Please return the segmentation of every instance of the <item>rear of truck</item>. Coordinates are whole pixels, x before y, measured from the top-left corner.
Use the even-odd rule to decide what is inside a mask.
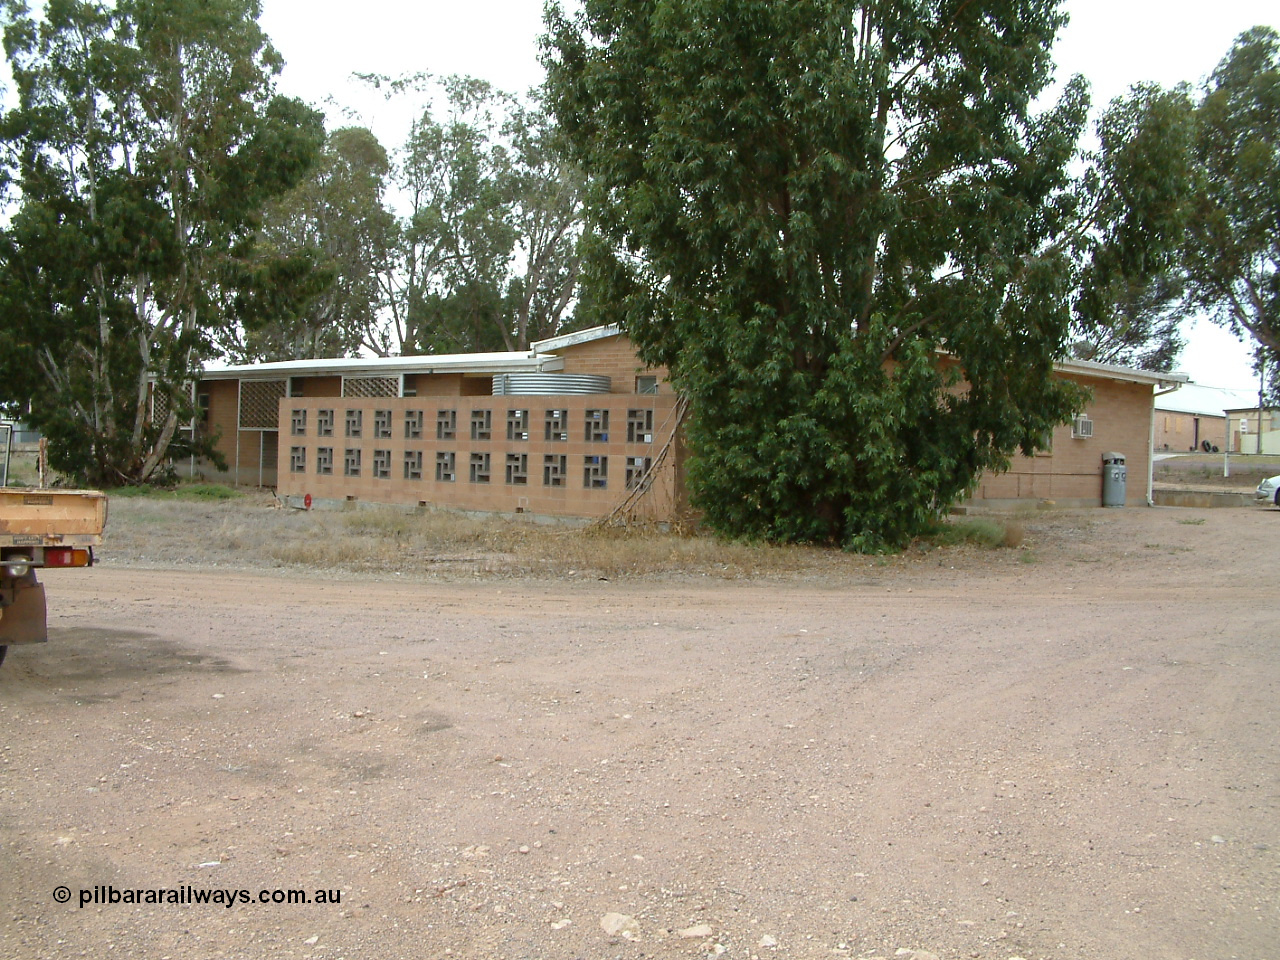
[[[0,664],[10,645],[43,642],[48,638],[44,586],[38,581],[37,571],[49,568],[84,568],[93,565],[93,549],[101,544],[107,517],[107,497],[99,491],[2,487],[0,491]]]

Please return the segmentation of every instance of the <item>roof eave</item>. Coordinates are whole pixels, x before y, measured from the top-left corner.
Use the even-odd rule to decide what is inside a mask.
[[[531,352],[537,354],[554,353],[555,351],[581,344],[618,335],[622,333],[620,326],[616,323],[610,323],[538,341],[531,344]]]
[[[1116,365],[1099,363],[1091,361],[1066,360],[1054,363],[1054,368],[1059,372],[1126,382],[1147,384],[1160,388],[1175,390],[1190,381],[1186,374],[1142,370]]]
[[[233,379],[266,379],[290,376],[397,376],[403,374],[467,373],[493,374],[539,372],[555,372],[563,368],[563,360],[554,356],[540,357],[524,354],[507,355],[456,355],[314,361],[286,361],[273,363],[207,368],[201,373],[201,380]]]

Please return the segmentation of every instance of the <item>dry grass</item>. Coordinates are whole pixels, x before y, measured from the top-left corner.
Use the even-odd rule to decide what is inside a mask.
[[[390,507],[369,507],[346,511],[298,511],[278,507],[270,497],[253,494],[220,503],[155,497],[131,497],[112,500],[104,556],[126,562],[262,567],[275,566],[434,577],[509,576],[618,578],[687,575],[727,578],[799,576],[870,568],[875,561],[827,549],[727,542],[703,535],[683,535],[652,528],[612,528],[543,524],[521,517],[470,515],[447,511],[410,512]]]
[[[511,577],[543,579],[709,577],[724,579],[797,579],[844,582],[878,576],[889,568],[919,564],[924,558],[951,566],[1016,562],[1018,550],[997,549],[1042,546],[1046,540],[1072,539],[1084,519],[1063,514],[964,518],[941,525],[938,533],[896,556],[866,557],[826,548],[728,542],[708,535],[671,532],[645,526],[626,528],[539,523],[525,516],[474,515],[442,510],[412,511],[390,507],[364,506],[351,510],[305,512],[282,507],[269,495],[251,493],[224,500],[167,495],[112,498],[107,536],[101,555],[109,562],[255,568],[274,567],[440,579]]]
[[[967,519],[955,519],[940,525],[932,538],[935,543],[945,546],[968,544],[989,548],[1015,548],[1021,546],[1026,536],[1026,526],[1022,520],[1008,517],[980,516]]]

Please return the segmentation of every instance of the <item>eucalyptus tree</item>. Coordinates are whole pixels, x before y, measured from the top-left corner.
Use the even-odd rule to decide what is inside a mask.
[[[14,105],[0,121],[8,195],[7,224],[0,235],[0,306],[6,319],[0,334],[0,381],[7,398],[31,402],[31,419],[52,439],[51,462],[92,483],[146,481],[163,465],[178,426],[191,414],[189,387],[230,294],[226,287],[245,272],[236,266],[253,258],[263,206],[299,181],[314,159],[323,132],[319,115],[299,102],[275,95],[273,81],[282,63],[258,24],[258,0],[122,0],[114,5],[83,0],[52,0],[37,18],[18,0],[5,0],[3,41],[14,79]]]
[[[507,124],[514,157],[512,219],[517,235],[517,256],[507,286],[507,327],[512,332],[506,343],[515,349],[526,349],[532,341],[547,338],[583,325],[572,316],[577,301],[582,262],[582,235],[584,183],[581,171],[570,161],[556,125],[539,104],[517,106]]]
[[[1139,84],[1107,106],[1096,124],[1097,151],[1087,156],[1088,167],[1081,186],[1093,223],[1083,244],[1083,265],[1073,307],[1073,352],[1078,358],[1160,371],[1171,371],[1185,342],[1179,328],[1191,312],[1181,251],[1190,217],[1195,109],[1190,89],[1184,85],[1167,90],[1153,84]]]
[[[1182,190],[1176,175],[1149,177],[1113,235],[1103,227],[1107,195],[1070,172],[1090,106],[1085,82],[1072,78],[1055,104],[1038,113],[1032,105],[1052,79],[1051,46],[1066,17],[1054,0],[923,0],[911,3],[840,0],[584,0],[578,13],[549,10],[546,49],[551,108],[587,177],[589,229],[596,232],[589,299],[618,315],[648,363],[669,365],[677,389],[691,401],[689,478],[695,503],[714,527],[732,536],[836,543],[864,551],[902,544],[971,490],[981,472],[1006,468],[1014,452],[1033,453],[1083,402],[1081,391],[1051,372],[1065,355],[1084,274],[1096,263],[1091,286],[1106,287],[1108,274],[1142,262],[1144,243],[1165,246],[1166,193]]]
[[[394,238],[394,256],[386,261],[379,276],[390,323],[366,338],[366,346],[382,355],[489,349],[502,342],[501,323],[491,314],[515,250],[516,236],[511,220],[511,153],[500,137],[510,97],[480,80],[453,76],[443,82],[441,117],[429,105],[414,122],[396,168],[395,183],[403,209]],[[467,309],[459,309],[461,302],[446,303],[455,296],[469,301]]]
[[[365,78],[396,95],[425,95],[428,102],[415,121],[391,173],[392,194],[400,211],[389,255],[379,274],[386,313],[385,323],[369,328],[364,344],[378,354],[526,349],[530,341],[559,333],[571,324],[579,274],[582,198],[582,175],[564,159],[554,126],[536,101],[525,101],[473,78],[457,76],[438,81],[424,75],[399,79],[371,76]]]
[[[1240,36],[1209,78],[1196,112],[1197,130],[1195,150],[1198,172],[1193,213],[1186,251],[1187,272],[1193,301],[1239,335],[1248,334],[1276,360],[1280,360],[1280,34],[1268,27],[1255,27]]]
[[[387,152],[371,131],[362,127],[342,127],[328,132],[316,164],[302,182],[267,206],[255,261],[246,265],[248,282],[236,286],[228,324],[217,340],[226,355],[243,362],[356,356],[365,338],[381,324],[385,303],[378,277],[394,253],[396,222],[384,199],[391,167]]]

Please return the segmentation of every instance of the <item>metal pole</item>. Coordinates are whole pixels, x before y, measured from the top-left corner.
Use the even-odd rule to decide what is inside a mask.
[[[4,439],[3,461],[0,465],[0,487],[8,486],[8,481],[9,467],[12,451],[12,442],[13,426],[9,423],[0,423],[0,434],[2,434]]]
[[[1259,373],[1258,414],[1258,424],[1256,446],[1256,453],[1260,455],[1263,453],[1262,426],[1263,411],[1265,388],[1266,356],[1264,348],[1258,347],[1258,353],[1259,361],[1258,365]]]

